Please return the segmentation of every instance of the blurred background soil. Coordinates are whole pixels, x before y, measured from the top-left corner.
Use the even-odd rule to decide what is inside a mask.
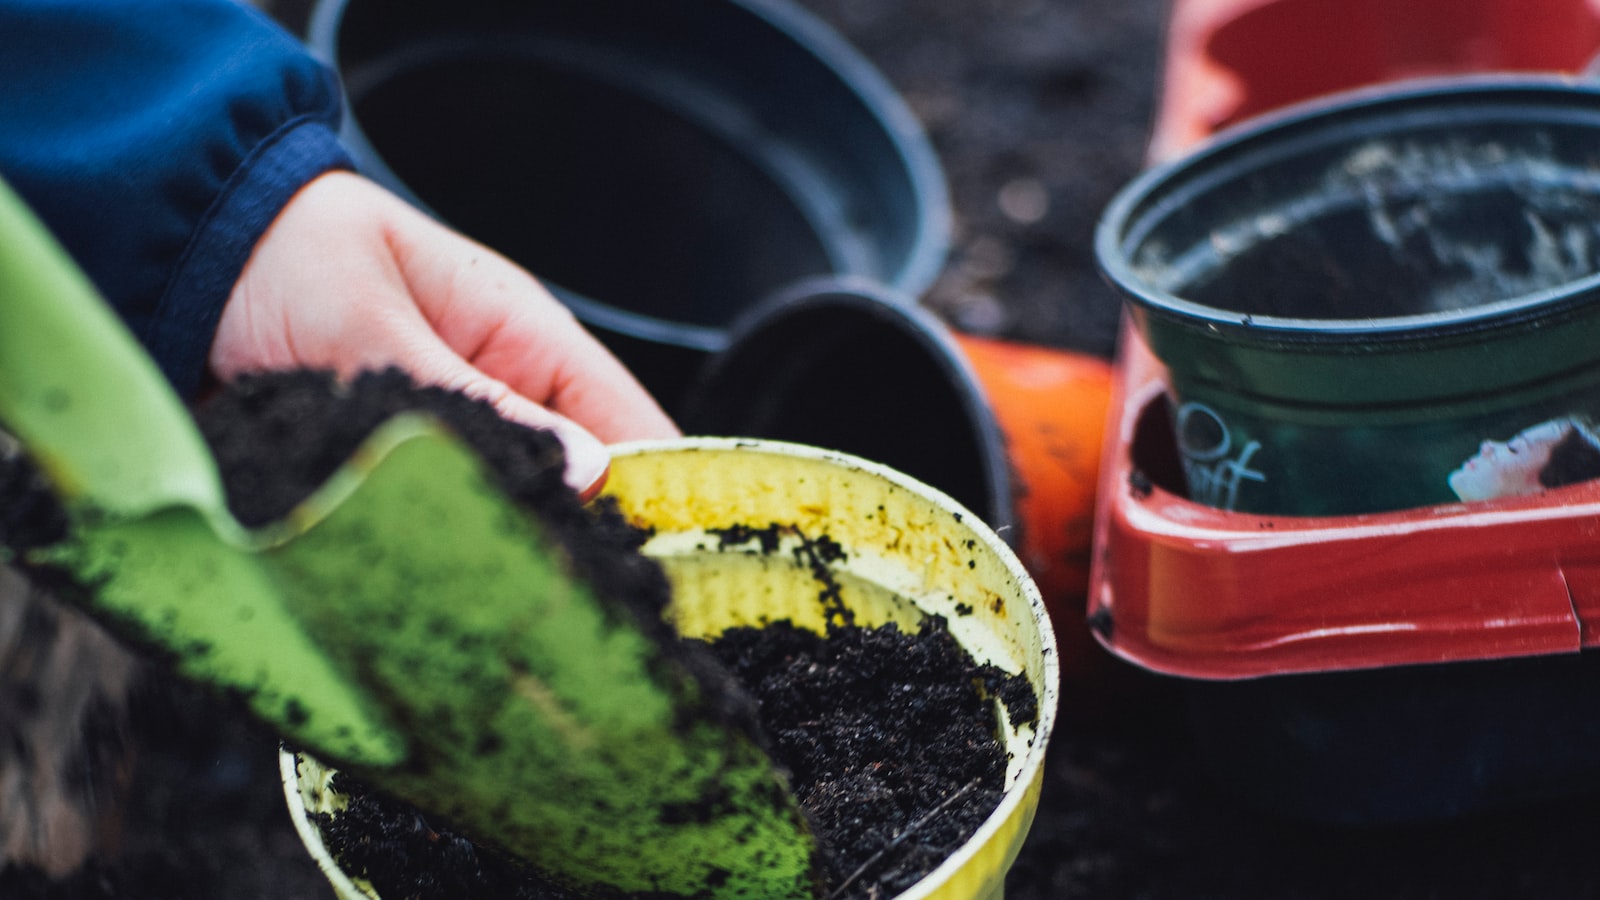
[[[951,192],[955,232],[946,273],[923,300],[960,330],[1103,354],[1112,351],[1118,303],[1095,269],[1092,236],[1099,214],[1114,193],[1140,170],[1152,118],[1167,0],[802,0],[802,4],[832,24],[885,73],[926,128],[945,169]]]
[[[903,94],[928,131],[950,182],[956,227],[948,268],[924,301],[958,329],[1104,355],[1111,355],[1119,304],[1096,270],[1092,248],[1094,222],[1115,191],[1140,170],[1155,107],[1166,0],[800,0],[859,48]],[[1170,898],[1600,898],[1600,866],[1593,862],[1600,821],[1594,797],[1440,826],[1372,831],[1299,826],[1255,815],[1213,784],[1200,767],[1174,684],[1122,668],[1126,678],[1088,711],[1063,718],[1051,746],[1041,809],[1007,886],[1010,900],[1166,900]],[[332,896],[298,846],[283,810],[270,739],[189,712],[184,720],[163,720],[164,734],[206,734],[216,745],[211,764],[196,772],[154,757],[142,772],[123,870],[106,876],[107,892],[71,896],[134,896],[110,886],[143,864],[153,880],[167,862],[186,853],[204,870],[214,898],[328,898]],[[271,8],[293,27],[303,20],[304,3],[281,2]],[[1097,685],[1067,685],[1067,691],[1093,692]]]

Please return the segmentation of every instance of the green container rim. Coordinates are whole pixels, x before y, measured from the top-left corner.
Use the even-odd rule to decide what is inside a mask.
[[[1399,84],[1353,90],[1296,105],[1279,113],[1265,115],[1222,132],[1192,153],[1147,170],[1119,191],[1099,220],[1094,247],[1103,274],[1137,309],[1160,321],[1228,341],[1260,347],[1318,345],[1326,352],[1379,352],[1484,339],[1487,332],[1525,327],[1530,321],[1570,315],[1600,298],[1600,273],[1497,301],[1449,311],[1378,318],[1297,318],[1247,314],[1187,300],[1148,283],[1130,261],[1157,226],[1176,209],[1245,171],[1317,148],[1454,121],[1473,125],[1495,120],[1592,125],[1600,150],[1600,84],[1578,76],[1498,74],[1416,79]]]

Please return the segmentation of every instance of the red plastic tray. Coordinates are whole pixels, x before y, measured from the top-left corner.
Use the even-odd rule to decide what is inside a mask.
[[[1110,652],[1147,670],[1196,679],[1234,679],[1271,675],[1566,653],[1600,644],[1600,480],[1549,491],[1541,495],[1356,516],[1282,517],[1227,512],[1187,501],[1152,475],[1172,453],[1165,445],[1164,370],[1132,329],[1124,323],[1105,438],[1090,578],[1089,621],[1098,639]]]

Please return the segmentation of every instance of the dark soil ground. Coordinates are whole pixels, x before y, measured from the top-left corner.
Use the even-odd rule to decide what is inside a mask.
[[[1154,104],[1166,0],[802,0],[854,42],[904,94],[928,129],[949,177],[957,228],[949,269],[925,301],[959,328],[1068,348],[1111,353],[1118,304],[1094,269],[1091,237],[1095,219],[1114,191],[1139,170]],[[1137,676],[1102,704],[1106,712],[1063,719],[1052,743],[1041,808],[1006,888],[1011,899],[1163,900],[1181,898],[1600,898],[1600,870],[1593,853],[1600,836],[1600,799],[1591,796],[1438,826],[1380,830],[1317,828],[1254,814],[1205,775],[1174,683]],[[129,883],[142,865],[149,881],[186,852],[213,877],[212,897],[324,900],[332,896],[290,832],[277,785],[270,740],[233,723],[199,716],[156,730],[158,737],[190,733],[215,742],[213,762],[197,770],[153,757],[137,784],[140,800],[118,877]],[[127,890],[54,892],[37,885],[4,896],[135,896]]]
[[[946,271],[923,300],[955,327],[964,331],[1110,355],[1120,306],[1096,269],[1092,236],[1098,216],[1115,192],[1140,171],[1152,117],[1167,4],[1164,0],[803,0],[802,4],[836,27],[888,77],[926,128],[943,165],[951,193],[956,230]]]

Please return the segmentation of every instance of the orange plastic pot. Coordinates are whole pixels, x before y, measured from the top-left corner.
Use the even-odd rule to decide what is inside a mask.
[[[1012,502],[1021,537],[1018,549],[1046,597],[1080,599],[1087,581],[1099,447],[1109,393],[1110,365],[1100,358],[1034,345],[954,333],[953,340],[972,368],[1002,434],[1013,480]],[[1081,604],[1070,612],[1081,616]]]
[[[709,360],[693,390],[682,423],[687,433],[770,438],[833,448],[886,464],[943,490],[984,518],[1014,549],[1039,586],[1061,644],[1064,676],[1088,678],[1106,657],[1091,638],[1084,621],[1096,482],[1111,380],[1110,363],[1097,357],[1034,345],[956,334],[931,314],[871,281],[829,278],[803,282],[757,306],[731,329],[730,346]]]
[[[1497,71],[1578,71],[1600,48],[1600,8],[1586,0],[1193,0],[1174,0],[1169,22],[1159,108],[1149,150],[1151,161],[1171,160],[1213,132],[1259,114],[1328,93],[1410,77]]]

